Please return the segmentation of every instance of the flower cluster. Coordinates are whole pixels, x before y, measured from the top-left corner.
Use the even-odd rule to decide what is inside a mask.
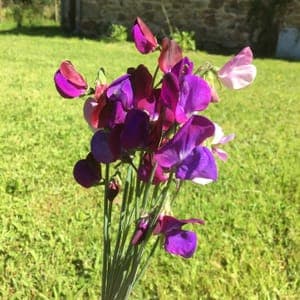
[[[201,114],[210,105],[220,100],[215,87],[215,81],[230,89],[241,89],[252,83],[256,75],[256,69],[252,62],[252,53],[249,47],[244,48],[241,52],[219,69],[207,63],[197,69],[191,60],[183,55],[182,51],[175,41],[165,38],[159,43],[149,28],[141,19],[137,18],[132,29],[132,36],[137,49],[142,55],[158,51],[157,68],[153,75],[145,65],[128,68],[127,72],[108,84],[102,69],[94,87],[89,87],[83,76],[75,68],[70,61],[63,61],[54,76],[56,88],[62,97],[69,98],[88,96],[84,104],[84,118],[94,132],[90,146],[90,150],[85,159],[79,160],[74,167],[74,177],[79,184],[87,188],[100,183],[103,179],[101,173],[101,164],[110,164],[116,162],[117,166],[128,164],[135,168],[138,181],[155,185],[164,185],[173,175],[177,181],[189,180],[198,184],[206,184],[217,180],[218,172],[215,156],[225,161],[228,155],[219,147],[233,139],[235,135],[224,136],[221,127]],[[182,226],[189,223],[203,224],[203,220],[197,219],[178,220],[170,215],[160,214],[151,230],[153,234],[161,234],[164,238],[165,251],[185,257],[191,257],[196,250],[197,238],[195,232],[182,230]],[[149,228],[150,218],[141,218],[131,241],[135,245],[139,245]],[[106,184],[114,198],[119,190],[118,185],[110,179]],[[136,157],[140,157],[138,163]]]

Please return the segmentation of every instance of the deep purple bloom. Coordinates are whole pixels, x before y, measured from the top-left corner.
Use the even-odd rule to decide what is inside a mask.
[[[82,186],[86,188],[88,188],[100,182],[101,176],[101,168],[100,164],[96,161],[91,153],[89,153],[86,158],[86,159],[79,160],[75,165],[73,170],[73,174],[76,181]]]
[[[114,81],[110,84],[107,90],[107,95],[108,101],[114,101],[112,102],[118,101],[122,103],[124,110],[128,110],[132,108],[133,108],[134,101],[134,97],[133,90],[130,78],[132,76],[129,74],[125,74],[120,77]]]
[[[78,97],[82,95],[86,92],[87,87],[87,83],[86,82],[80,73],[78,73],[70,61],[63,61],[60,66],[59,70],[57,70],[54,76],[54,80],[57,91],[59,92],[62,97],[67,98],[74,98]]]
[[[157,48],[158,44],[156,38],[148,27],[142,20],[141,18],[137,17],[135,21],[134,25],[132,29],[132,37],[134,41],[136,47],[139,52],[143,54],[147,54],[153,51]]]
[[[146,146],[148,141],[150,126],[149,116],[146,112],[136,109],[132,109],[127,113],[126,118],[124,123],[124,127],[121,134],[121,143],[122,147],[128,150]]]
[[[213,123],[205,117],[199,116],[192,116],[178,131],[171,140],[170,140],[159,149],[154,156],[154,158],[162,168],[169,170],[174,169],[175,171],[176,178],[183,180],[187,180],[188,179],[201,184],[207,183],[217,179],[217,167],[213,155],[209,149],[201,145],[208,137],[213,136],[215,128]]]
[[[196,250],[197,246],[197,236],[195,232],[183,230],[180,228],[186,224],[204,224],[204,221],[200,219],[195,219],[195,218],[183,220],[179,220],[171,216],[165,215],[160,216],[154,229],[153,234],[162,234],[165,236],[164,247],[168,253],[181,256],[185,258],[189,258],[193,255]]]
[[[115,161],[120,158],[121,153],[120,140],[120,134],[122,129],[121,125],[115,127],[110,131],[100,130],[95,133],[91,141],[91,151],[96,161],[103,163],[110,163]]]

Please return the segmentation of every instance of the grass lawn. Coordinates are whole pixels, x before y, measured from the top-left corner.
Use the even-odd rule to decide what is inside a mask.
[[[156,55],[143,56],[137,53],[132,43],[107,43],[75,38],[32,36],[24,34],[4,34],[0,33],[0,83],[2,88],[0,107],[0,299],[96,299],[100,285],[102,218],[102,190],[95,188],[86,190],[75,184],[72,175],[73,164],[88,152],[90,138],[92,134],[82,116],[82,100],[61,100],[54,87],[53,74],[63,59],[69,58],[92,85],[98,67],[103,66],[107,71],[109,81],[126,71],[127,67],[145,63],[152,71],[155,67]],[[221,92],[222,102],[209,108],[206,115],[223,127],[226,133],[236,132],[236,140],[225,147],[230,155],[228,163],[219,162],[220,177],[218,182],[203,187],[189,183],[185,185],[173,208],[174,213],[178,218],[200,217],[206,220],[206,226],[194,226],[199,238],[198,250],[192,259],[186,260],[171,256],[162,249],[158,250],[149,269],[135,290],[134,299],[299,299],[299,171],[300,63],[268,59],[255,59],[258,74],[254,85],[242,91],[230,92],[225,90]],[[187,53],[197,65],[208,59],[220,66],[229,58],[200,52]]]

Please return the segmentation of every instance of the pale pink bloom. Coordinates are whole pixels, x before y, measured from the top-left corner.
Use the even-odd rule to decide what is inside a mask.
[[[256,68],[252,63],[253,59],[253,55],[250,47],[246,47],[223,66],[218,72],[218,77],[221,82],[225,86],[230,89],[240,89],[245,87],[249,85],[253,82],[255,78],[257,73]]]
[[[212,152],[218,156],[222,161],[226,161],[228,158],[228,154],[223,150],[219,148],[219,146],[227,143],[235,138],[235,134],[230,134],[226,136],[224,136],[224,133],[222,129],[218,124],[214,123],[215,129],[215,131],[211,147],[212,147]]]

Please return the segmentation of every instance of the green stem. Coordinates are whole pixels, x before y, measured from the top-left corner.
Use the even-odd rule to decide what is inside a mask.
[[[105,185],[104,206],[104,214],[103,235],[104,242],[103,251],[103,256],[102,277],[102,299],[106,299],[107,287],[107,277],[109,272],[110,246],[110,237],[111,215],[112,205],[111,203],[108,199],[108,185],[110,177],[109,174],[109,164],[106,164],[105,179]]]

